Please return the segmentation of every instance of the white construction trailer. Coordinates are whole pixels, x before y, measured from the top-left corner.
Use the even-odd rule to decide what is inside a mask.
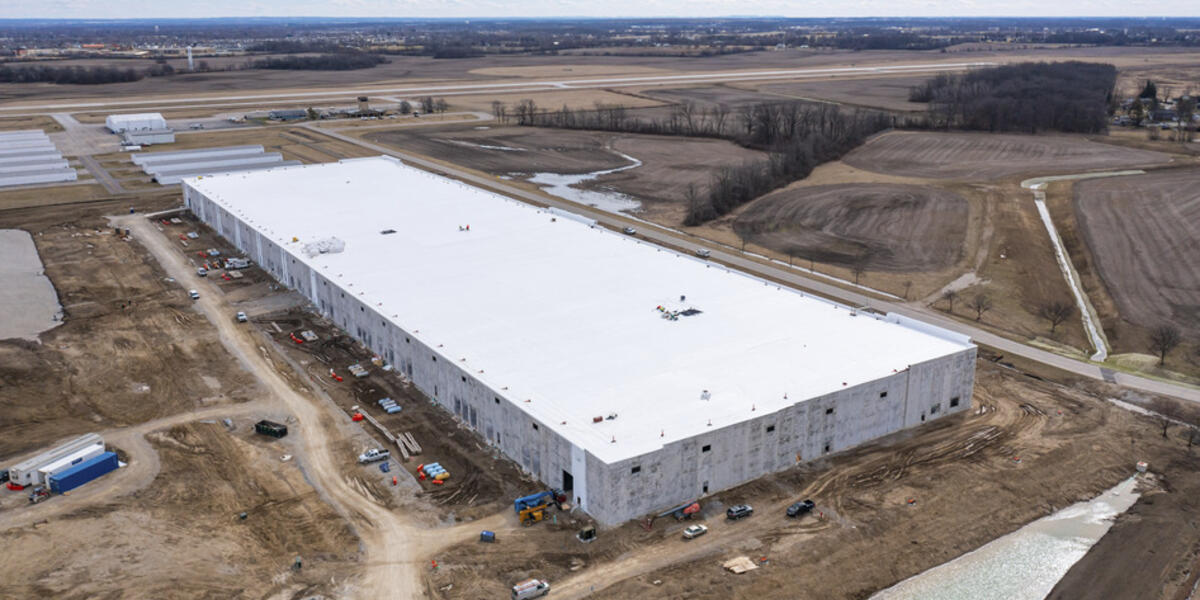
[[[16,464],[9,468],[10,483],[19,486],[34,485],[40,483],[39,469],[86,449],[97,447],[103,452],[104,442],[99,434],[89,433],[70,440]]]

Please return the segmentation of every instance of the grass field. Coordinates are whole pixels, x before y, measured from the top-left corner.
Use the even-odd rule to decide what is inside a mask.
[[[48,134],[63,131],[62,126],[51,117],[43,115],[38,116],[20,117],[8,117],[0,118],[0,131],[26,130],[31,129],[39,129]]]

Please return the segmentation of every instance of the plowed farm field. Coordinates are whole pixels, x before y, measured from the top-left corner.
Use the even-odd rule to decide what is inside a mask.
[[[1124,319],[1146,328],[1168,323],[1180,328],[1188,339],[1200,334],[1200,247],[1196,243],[1196,224],[1200,222],[1200,168],[1163,171],[1142,175],[1084,181],[1076,183],[1074,202],[1076,216],[1101,276]]]
[[[953,264],[963,253],[967,224],[968,208],[966,200],[953,192],[930,187],[888,184],[850,184],[792,188],[771,194],[752,203],[734,222],[735,230],[752,242],[792,256],[848,266],[856,264],[875,270],[936,270]]]
[[[875,138],[842,159],[853,167],[880,173],[920,178],[980,181],[993,180],[1024,173],[1036,175],[1133,168],[1166,164],[1171,158],[1163,153],[1115,146],[1091,141],[1079,136],[1047,136],[971,133],[891,133]]]

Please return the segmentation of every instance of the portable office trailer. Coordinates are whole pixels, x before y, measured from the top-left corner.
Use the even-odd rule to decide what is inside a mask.
[[[41,484],[48,485],[50,477],[104,453],[105,449],[104,445],[91,445],[69,455],[48,464],[38,469],[38,479]]]
[[[31,485],[37,483],[38,469],[65,456],[87,447],[97,445],[103,448],[104,443],[102,438],[98,434],[90,433],[75,438],[30,458],[15,465],[10,468],[10,483],[21,486]]]
[[[58,493],[68,492],[119,468],[118,456],[113,452],[106,452],[102,454],[54,475],[49,478],[48,485],[53,492]]]
[[[123,135],[123,143],[127,145],[147,145],[175,143],[175,132],[171,129],[163,129],[161,130],[150,130],[126,131]]]

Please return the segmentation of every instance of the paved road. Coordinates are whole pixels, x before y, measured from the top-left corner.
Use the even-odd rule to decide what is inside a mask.
[[[1105,369],[1098,365],[1051,353],[947,317],[935,310],[919,305],[888,301],[843,288],[802,274],[801,270],[754,259],[731,249],[644,222],[638,222],[639,234],[647,240],[675,247],[692,248],[703,245],[712,251],[712,259],[752,274],[768,277],[855,306],[867,306],[880,311],[897,313],[970,336],[976,342],[996,349],[1002,353],[1020,356],[1078,375],[1118,384],[1135,390],[1200,402],[1200,389],[1191,386],[1169,383]],[[625,218],[567,201],[524,190],[493,179],[331,131],[312,128],[325,134],[381,153],[399,158],[408,163],[541,205],[549,205],[587,216],[607,226],[619,229],[633,223]]]
[[[52,104],[14,104],[0,107],[0,111],[36,111],[73,110],[125,106],[140,106],[151,105],[175,108],[183,108],[189,105],[210,106],[215,102],[248,100],[253,101],[297,99],[313,99],[375,94],[404,95],[441,95],[474,94],[490,92],[501,93],[561,89],[579,89],[644,86],[681,85],[700,83],[801,79],[843,76],[923,74],[945,71],[957,71],[996,64],[984,62],[929,62],[911,64],[868,67],[841,67],[794,69],[762,71],[719,71],[677,75],[656,75],[575,79],[538,80],[448,84],[444,83],[399,87],[364,87],[332,91],[234,95],[134,100],[77,101]]]

